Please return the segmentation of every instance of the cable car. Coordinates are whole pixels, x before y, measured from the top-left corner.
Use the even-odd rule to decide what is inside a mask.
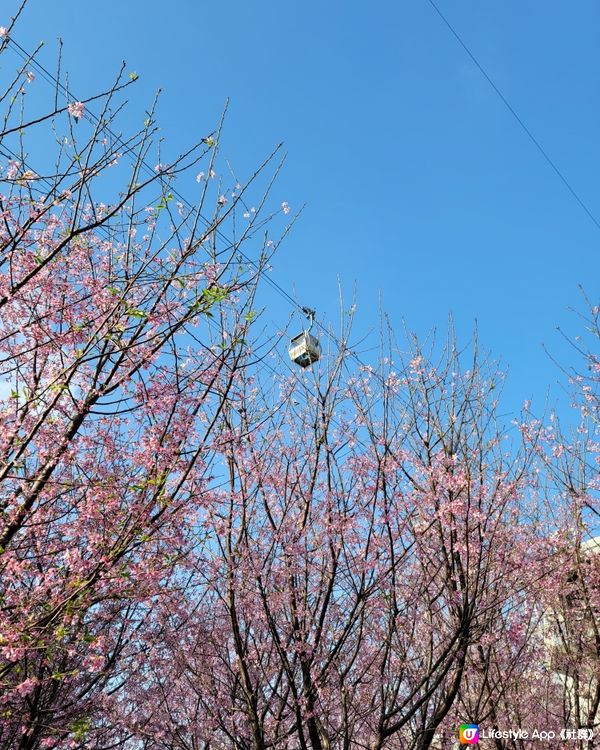
[[[315,311],[307,308],[302,308],[310,322],[309,328],[303,331],[291,339],[288,351],[291,360],[302,368],[306,368],[319,360],[321,356],[321,348],[319,340],[309,332],[314,322]]]

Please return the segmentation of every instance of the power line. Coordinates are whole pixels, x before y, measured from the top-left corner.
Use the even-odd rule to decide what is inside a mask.
[[[505,106],[515,119],[531,141],[574,198],[599,230],[600,224],[591,211],[541,144],[501,91],[470,49],[433,0],[427,0],[441,19],[498,96]]]

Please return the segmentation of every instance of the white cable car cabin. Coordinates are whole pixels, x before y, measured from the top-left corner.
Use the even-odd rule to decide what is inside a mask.
[[[290,340],[289,355],[292,361],[301,367],[306,368],[321,358],[321,347],[318,339],[305,330]]]
[[[315,310],[307,307],[300,308],[310,322],[310,326],[292,339],[288,350],[291,360],[302,368],[306,368],[319,360],[321,356],[321,349],[319,340],[315,336],[311,335],[310,331],[313,325],[315,316]]]

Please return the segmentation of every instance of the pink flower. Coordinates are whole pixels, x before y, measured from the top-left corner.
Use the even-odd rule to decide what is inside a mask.
[[[31,693],[37,684],[37,680],[32,678],[28,678],[16,687],[16,691],[23,697]]]
[[[224,195],[220,195],[218,199],[218,204],[222,206],[226,204],[228,202],[226,197]]]
[[[7,34],[7,30],[6,27],[2,26],[0,26],[0,38],[5,38]]]
[[[10,645],[1,649],[0,652],[7,660],[11,661],[15,661],[20,660],[24,656],[26,651],[25,648],[10,646]]]
[[[199,184],[205,175],[205,172],[200,171],[196,177],[196,180]]]
[[[73,102],[68,105],[67,109],[70,115],[77,120],[83,116],[85,111],[84,103],[80,102]]]
[[[35,80],[35,74],[31,71],[26,71],[25,75],[27,79],[28,82],[31,83]]]
[[[15,160],[9,160],[7,166],[6,178],[10,180],[15,178],[18,171],[20,167],[20,162]]]
[[[283,202],[282,202],[281,206],[283,213],[287,215],[290,211],[291,210],[289,204],[285,201]]]

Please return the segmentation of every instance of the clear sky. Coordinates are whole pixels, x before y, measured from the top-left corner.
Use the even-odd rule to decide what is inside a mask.
[[[316,307],[323,324],[337,319],[337,277],[349,298],[356,292],[358,336],[376,328],[379,295],[393,323],[424,335],[434,326],[445,329],[448,313],[453,313],[459,335],[465,340],[477,318],[481,342],[510,370],[506,398],[510,410],[531,396],[541,409],[549,386],[556,397],[561,374],[543,350],[543,343],[567,366],[570,356],[555,327],[577,334],[580,323],[568,308],[583,309],[578,283],[596,300],[600,293],[598,254],[600,232],[559,180],[426,0],[263,2],[179,2],[32,0],[14,36],[26,49],[45,39],[45,61],[52,63],[57,36],[64,38],[64,66],[80,99],[109,83],[123,58],[140,75],[128,117],[137,117],[159,87],[163,90],[159,116],[165,139],[176,151],[212,130],[227,97],[231,100],[221,151],[240,175],[246,175],[281,140],[289,156],[275,194],[294,208],[308,205],[276,260],[272,276],[302,304]],[[547,0],[490,2],[437,0],[445,15],[600,222],[599,56],[600,6],[595,0]],[[264,320],[275,330],[285,324],[291,308],[280,298],[270,295]],[[0,24],[5,24],[18,1],[4,0]]]

